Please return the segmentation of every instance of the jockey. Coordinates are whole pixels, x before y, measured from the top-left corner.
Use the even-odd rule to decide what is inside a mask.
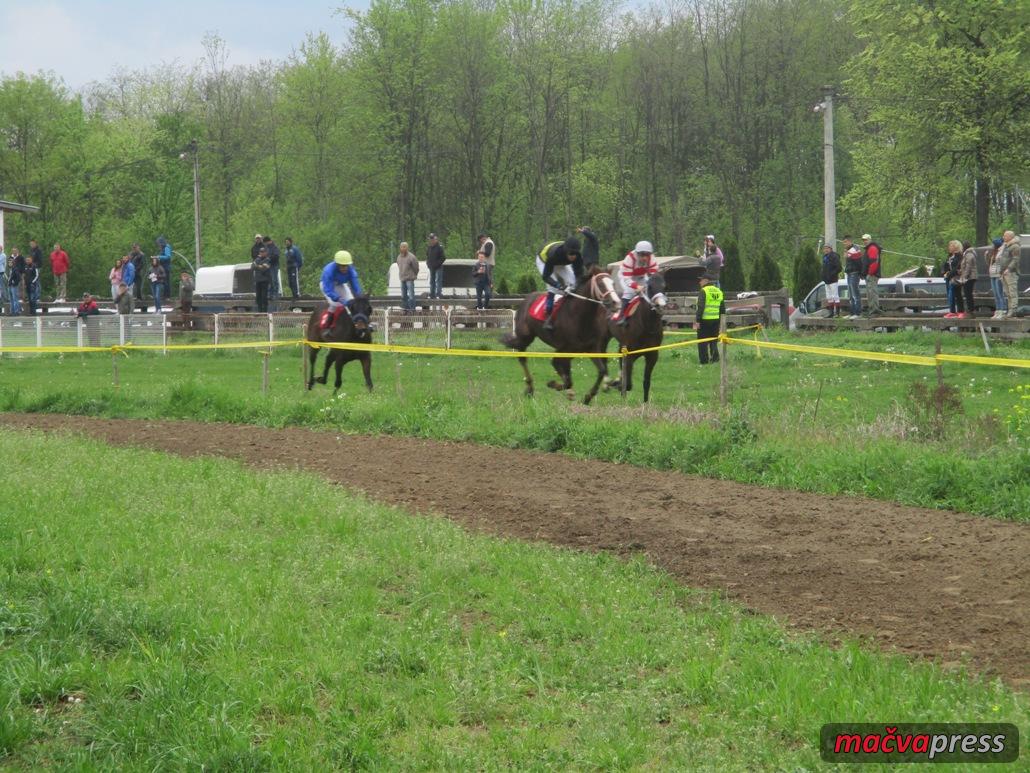
[[[355,296],[363,295],[358,275],[354,267],[351,253],[345,250],[340,250],[335,253],[334,260],[326,265],[321,276],[321,288],[329,306],[328,312],[322,316],[321,326],[324,338],[332,328],[347,304],[348,309]]]
[[[657,273],[658,265],[653,255],[654,251],[652,244],[648,241],[639,241],[633,250],[627,254],[620,266],[619,275],[623,290],[622,295],[622,318],[618,324],[626,325],[628,321],[626,314],[630,301],[637,295],[646,293],[648,282],[651,276]]]
[[[537,267],[547,287],[546,307],[547,319],[543,327],[548,330],[553,330],[554,326],[552,317],[556,294],[563,292],[569,287],[574,287],[584,271],[581,244],[578,238],[570,237],[563,242],[559,241],[549,243],[542,248],[536,259]]]

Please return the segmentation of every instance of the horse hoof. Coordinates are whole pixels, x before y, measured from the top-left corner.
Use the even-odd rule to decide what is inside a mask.
[[[570,401],[574,401],[576,398],[574,390],[569,389],[565,391],[565,395]]]
[[[314,382],[321,384],[326,384],[326,378],[324,377],[316,377]]]
[[[564,385],[554,380],[552,380],[547,382],[547,386],[552,389],[560,391],[564,391],[565,388]]]

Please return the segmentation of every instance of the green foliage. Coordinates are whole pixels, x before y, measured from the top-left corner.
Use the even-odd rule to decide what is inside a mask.
[[[762,249],[753,265],[749,289],[759,291],[778,290],[784,286],[779,268],[766,249]]]
[[[821,281],[820,257],[817,257],[815,250],[809,245],[803,245],[795,257],[793,265],[792,284],[793,298],[798,299],[803,299],[813,287]]]
[[[746,289],[743,269],[738,246],[736,241],[730,240],[722,245],[725,263],[721,276],[720,283],[723,290],[727,292],[740,292]]]

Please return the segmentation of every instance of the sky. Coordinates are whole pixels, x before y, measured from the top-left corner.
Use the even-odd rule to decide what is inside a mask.
[[[284,60],[303,40],[307,32],[327,31],[334,42],[342,43],[346,37],[347,21],[333,12],[344,5],[363,10],[368,0],[178,0],[174,2],[137,0],[0,0],[0,74],[9,76],[19,72],[52,71],[76,91],[91,82],[104,80],[120,67],[135,69],[167,63],[191,64],[203,56],[202,39],[208,31],[216,33],[227,42],[230,65],[254,64],[262,60]]]

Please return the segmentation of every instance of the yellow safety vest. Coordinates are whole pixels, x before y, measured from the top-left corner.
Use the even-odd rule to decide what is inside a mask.
[[[720,313],[720,308],[723,302],[724,295],[721,289],[713,285],[706,285],[701,289],[705,296],[705,306],[702,313],[702,320],[715,320],[719,319]]]
[[[548,256],[547,254],[550,249],[555,246],[564,243],[560,241],[556,241],[547,244],[543,247],[539,254],[540,259],[546,264]]]

